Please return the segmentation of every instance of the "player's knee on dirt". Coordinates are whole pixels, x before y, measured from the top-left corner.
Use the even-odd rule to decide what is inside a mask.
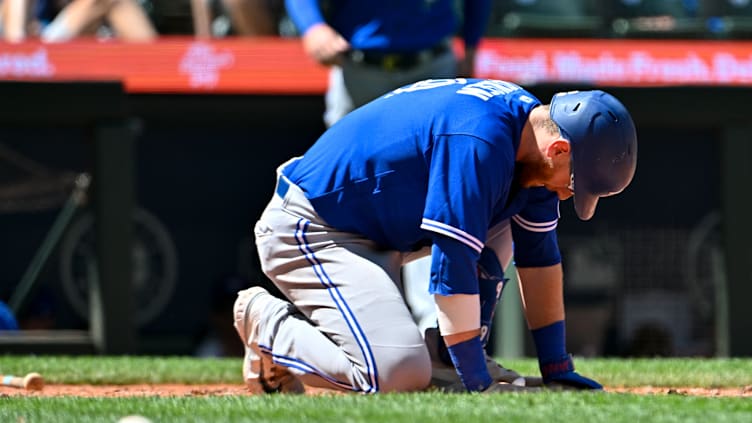
[[[429,385],[431,381],[432,368],[430,357],[426,348],[422,345],[414,347],[390,348],[388,353],[390,356],[384,360],[376,359],[379,363],[378,371],[379,373],[379,392],[399,392],[416,391],[426,389]]]

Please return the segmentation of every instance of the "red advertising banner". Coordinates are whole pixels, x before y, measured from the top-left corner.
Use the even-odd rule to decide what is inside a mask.
[[[325,92],[327,71],[305,55],[300,40],[269,38],[232,38],[208,41],[202,41],[191,38],[164,38],[151,43],[125,43],[112,41],[80,40],[56,44],[45,44],[34,42],[15,44],[0,44],[0,79],[85,80],[122,80],[128,92],[135,93],[242,93],[265,94],[319,94]]]
[[[486,41],[477,55],[476,72],[478,77],[508,80],[522,84],[551,83],[581,83],[608,86],[697,85],[752,85],[752,42],[732,41],[624,40],[537,40],[491,39]]]
[[[129,93],[236,93],[259,94],[321,94],[326,90],[327,70],[305,56],[299,39],[269,38],[233,38],[205,41],[189,38],[164,37],[153,43],[135,44],[87,39],[57,44],[30,42],[15,44],[0,44],[0,80],[122,80]],[[525,85],[542,83],[589,84],[600,86],[711,85],[752,85],[752,41],[718,41],[543,39],[485,39],[477,53],[476,76],[513,81]]]

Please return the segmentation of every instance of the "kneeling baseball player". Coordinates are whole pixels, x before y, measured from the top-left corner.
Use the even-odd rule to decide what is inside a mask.
[[[350,113],[324,133],[302,157],[292,159],[278,168],[276,192],[254,228],[262,269],[287,298],[280,300],[258,286],[239,292],[233,311],[235,328],[247,348],[242,375],[253,392],[303,392],[304,385],[364,393],[423,390],[431,384],[432,356],[406,305],[399,274],[402,264],[422,256],[431,255],[431,276],[425,287],[435,297],[441,342],[436,340],[439,359],[451,364],[466,391],[502,392],[525,383],[512,371],[489,372],[483,345],[505,280],[503,272],[513,257],[518,270],[525,314],[536,347],[543,385],[600,390],[601,384],[577,373],[566,347],[561,258],[556,235],[559,202],[572,197],[578,218],[586,221],[593,216],[599,198],[619,193],[631,183],[636,168],[637,142],[634,124],[626,108],[610,94],[600,91],[559,93],[546,106],[524,89],[507,81],[460,79],[426,80],[395,90]]]

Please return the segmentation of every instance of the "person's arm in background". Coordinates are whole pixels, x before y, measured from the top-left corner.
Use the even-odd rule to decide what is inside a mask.
[[[194,32],[195,36],[199,38],[211,38],[212,33],[211,30],[211,21],[212,19],[209,0],[191,0],[191,11],[193,20]]]
[[[319,63],[326,66],[340,63],[341,55],[350,48],[349,43],[335,30],[325,22],[317,0],[286,0],[285,5],[289,16],[296,26],[301,35],[305,52],[313,59]]]
[[[552,266],[540,267],[517,268],[520,279],[520,289],[524,311],[536,347],[541,373],[545,384],[557,384],[580,389],[603,389],[600,384],[575,372],[571,357],[568,353],[566,347],[565,314],[563,295],[563,273],[561,263]]]
[[[465,46],[465,53],[463,58],[459,61],[458,72],[458,76],[463,77],[473,77],[475,69],[475,60],[477,48],[480,41],[486,31],[491,9],[491,0],[464,0],[464,5],[462,35]]]
[[[269,6],[269,2],[265,0],[222,0],[222,3],[229,14],[236,34],[242,36],[272,36],[278,34],[277,24]]]
[[[114,3],[107,16],[108,20],[118,38],[125,41],[136,42],[144,42],[153,40],[157,38],[157,33],[145,11],[141,5],[135,0],[120,1]]]
[[[27,0],[4,0],[2,3],[3,13],[0,13],[3,20],[1,27],[3,28],[3,40],[10,42],[19,42],[26,38],[27,33],[26,29],[28,21],[28,17],[30,6]]]

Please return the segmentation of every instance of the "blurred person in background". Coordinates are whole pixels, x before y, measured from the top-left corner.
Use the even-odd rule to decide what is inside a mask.
[[[2,40],[10,42],[16,42],[20,41],[25,37],[26,31],[26,17],[27,13],[26,0],[0,0],[0,35],[2,35]]]
[[[238,36],[275,36],[279,34],[278,24],[284,11],[282,0],[191,0],[195,33],[198,37],[207,38],[224,35],[231,33]],[[226,14],[229,18],[229,25],[217,25],[220,12]]]
[[[458,76],[472,76],[476,49],[485,31],[490,13],[491,0],[463,1],[461,31],[460,18],[452,0],[405,0],[398,2],[386,2],[375,0],[334,0],[323,2],[316,0],[285,0],[286,10],[301,35],[305,52],[320,64],[331,67],[324,120],[328,127],[332,125],[350,111],[390,91],[406,84],[429,78],[452,78]],[[451,38],[460,32],[465,46],[464,56],[459,61],[452,48]]]
[[[157,37],[157,33],[139,2],[135,0],[72,0],[60,11],[52,22],[42,30],[40,35],[43,41],[50,42],[57,42],[66,41],[84,34],[94,34],[106,22],[115,37],[124,41],[138,42],[151,41]]]
[[[29,37],[38,37],[45,42],[64,42],[83,35],[97,35],[102,28],[106,26],[113,37],[130,42],[150,41],[157,37],[157,33],[138,0],[4,0],[2,7],[2,26],[4,39],[10,41],[20,41]]]

